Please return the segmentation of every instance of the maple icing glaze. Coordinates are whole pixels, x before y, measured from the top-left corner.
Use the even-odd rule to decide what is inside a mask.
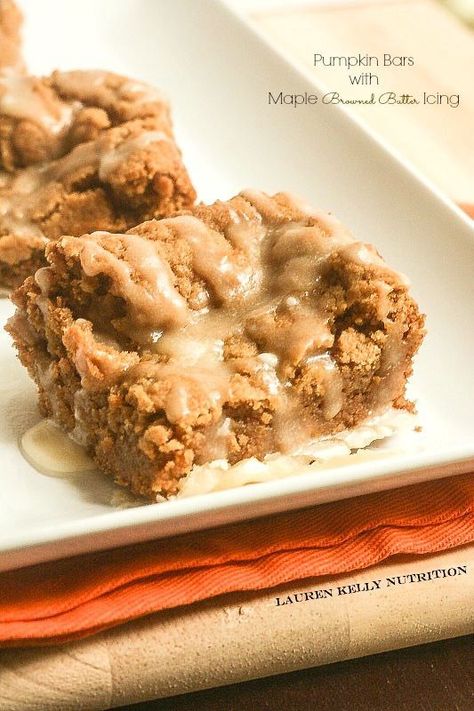
[[[333,216],[304,207],[291,196],[285,195],[287,203],[315,220],[311,227],[305,220],[280,223],[274,219],[275,203],[263,193],[248,191],[240,195],[258,210],[252,219],[231,210],[230,223],[224,235],[194,216],[185,215],[161,220],[157,224],[171,234],[175,243],[185,245],[191,257],[193,272],[205,286],[200,308],[192,307],[178,290],[176,275],[167,260],[160,241],[130,233],[120,235],[98,232],[77,238],[63,237],[58,244],[65,257],[79,260],[85,278],[108,277],[108,292],[123,301],[125,315],[112,321],[114,331],[130,339],[136,352],[134,361],[125,359],[121,347],[107,346],[104,366],[115,382],[134,383],[145,378],[159,383],[162,408],[171,424],[197,423],[201,413],[212,413],[216,428],[215,447],[208,443],[201,461],[223,456],[232,437],[232,422],[225,409],[242,377],[251,377],[254,398],[271,412],[275,451],[287,451],[315,436],[315,416],[304,414],[301,396],[293,385],[296,369],[309,369],[318,385],[321,418],[333,420],[344,406],[343,378],[330,351],[334,344],[330,298],[322,286],[328,259],[334,255],[376,270],[377,288],[386,299],[394,284],[405,284],[404,279],[386,265],[374,249],[357,241]],[[393,367],[402,355],[399,335],[394,333],[388,340],[380,374],[386,385],[384,397],[373,401],[375,411],[390,402],[391,391],[398,383]],[[96,387],[86,365],[90,360],[91,336],[72,338],[71,352],[85,390]],[[224,357],[225,342],[232,336],[247,337],[256,344],[260,353],[246,357]],[[45,295],[49,288],[48,267],[38,272],[36,280]],[[392,287],[383,277],[389,274]],[[90,316],[92,323],[101,321]]]
[[[126,79],[102,70],[73,70],[64,72],[53,72],[53,79],[54,85],[62,95],[72,99],[81,98],[83,103],[96,103],[112,105],[118,101],[131,102],[135,105],[140,104],[160,102],[167,105],[167,99],[161,91],[150,85],[134,80]]]
[[[146,131],[135,137],[124,141],[118,145],[109,149],[102,149],[99,153],[98,159],[99,161],[99,178],[105,182],[112,173],[136,151],[140,150],[153,143],[161,142],[172,143],[171,138],[161,131]]]
[[[174,276],[168,263],[159,255],[153,242],[132,234],[122,234],[117,236],[121,243],[123,250],[120,259],[100,244],[100,239],[109,235],[105,232],[96,232],[79,238],[69,237],[63,238],[62,245],[67,255],[78,254],[84,273],[91,278],[103,273],[111,278],[110,293],[123,299],[127,306],[127,316],[120,325],[121,330],[140,340],[140,333],[145,331],[147,340],[151,330],[170,328],[175,329],[186,324],[189,319],[189,311],[185,300],[173,285]]]
[[[171,134],[158,130],[147,130],[114,142],[105,134],[96,140],[81,144],[69,151],[69,132],[79,111],[91,105],[103,108],[114,116],[117,112],[126,122],[138,117],[163,115],[160,125],[168,126],[168,103],[160,91],[143,83],[98,70],[83,71],[55,72],[47,81],[12,71],[4,71],[0,76],[0,114],[19,122],[28,121],[41,127],[48,135],[50,160],[9,174],[0,173],[0,261],[10,264],[28,260],[35,249],[41,249],[47,240],[38,223],[38,216],[48,201],[51,184],[65,179],[81,168],[91,166],[95,168],[101,181],[109,182],[115,172],[135,151],[139,152],[154,142],[171,143]]]
[[[51,87],[41,79],[16,72],[3,72],[0,76],[0,114],[6,115],[18,120],[27,120],[42,126],[54,136],[62,133],[71,123],[76,113],[89,104],[103,105],[108,109],[122,104],[139,107],[144,104],[161,104],[166,111],[168,104],[166,99],[160,91],[144,83],[131,80],[99,70],[78,70],[66,72],[53,72]]]
[[[72,105],[59,100],[49,88],[36,78],[19,74],[9,73],[0,75],[0,113],[21,120],[27,120],[42,126],[54,135],[61,133],[71,120],[74,109]]]
[[[35,215],[46,199],[46,193],[52,184],[64,180],[82,168],[90,166],[96,170],[100,179],[106,183],[115,170],[135,152],[141,150],[152,143],[169,141],[169,137],[160,131],[147,131],[122,140],[113,146],[107,136],[77,146],[66,156],[50,162],[16,171],[15,174],[0,174],[0,232],[7,233],[0,236],[0,260],[9,264],[20,261],[19,254],[25,260],[29,258],[32,250],[45,244],[48,240],[35,220]],[[24,243],[24,253],[20,250]]]
[[[23,454],[29,463],[41,472],[51,477],[66,478],[82,473],[94,471],[95,465],[81,446],[76,443],[53,422],[49,420],[42,420],[26,431],[21,438],[20,446]]]

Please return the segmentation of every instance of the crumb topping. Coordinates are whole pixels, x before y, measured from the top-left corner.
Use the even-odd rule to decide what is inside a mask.
[[[34,164],[59,158],[77,145],[96,139],[102,131],[131,121],[153,119],[157,130],[171,138],[169,104],[161,92],[143,83],[108,72],[96,70],[78,70],[66,72],[55,71],[50,77],[40,78],[13,71],[0,73],[0,167],[8,171]]]
[[[126,388],[140,410],[163,411],[168,422],[184,430],[211,423],[222,432],[216,440],[220,453],[229,457],[237,436],[228,413],[250,402],[260,420],[272,428],[272,451],[288,451],[316,434],[319,425],[307,403],[318,403],[319,417],[328,422],[339,416],[345,401],[344,366],[368,367],[368,353],[376,365],[377,378],[383,385],[371,398],[371,414],[382,411],[404,388],[404,371],[398,367],[404,358],[403,329],[389,320],[390,296],[406,288],[406,278],[388,267],[373,247],[359,242],[332,216],[305,206],[288,193],[271,198],[257,191],[245,191],[228,204],[196,208],[194,213],[148,222],[123,234],[97,232],[76,238],[65,237],[46,248],[50,265],[35,275],[44,300],[51,299],[58,287],[54,272],[59,258],[79,274],[78,289],[95,294],[89,303],[86,296],[78,319],[64,331],[64,344],[80,377],[83,390],[94,392],[113,387]],[[340,318],[351,306],[337,298],[341,283],[350,299],[350,269],[369,274],[379,296],[373,315],[374,335],[366,346],[364,334],[357,330],[338,332]],[[377,345],[377,323],[386,338],[383,351]],[[102,299],[97,290],[98,280],[104,283]],[[141,446],[151,447],[149,433]],[[111,312],[103,319],[104,309]]]
[[[41,79],[16,72],[0,72],[0,170],[0,252],[0,284],[17,284],[44,264],[45,243],[66,234],[77,236],[95,229],[121,233],[146,219],[165,216],[191,205],[196,197],[173,136],[168,102],[159,91],[140,82],[107,72],[95,71],[54,72],[50,77]]]

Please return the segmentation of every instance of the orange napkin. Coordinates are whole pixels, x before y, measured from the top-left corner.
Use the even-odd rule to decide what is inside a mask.
[[[470,217],[474,219],[474,204],[462,203],[458,204]]]
[[[474,542],[474,475],[468,474],[309,508],[227,526],[113,550],[80,556],[0,574],[0,643],[21,645],[60,642],[92,634],[106,628],[161,610],[188,604],[229,592],[267,589],[307,577],[342,573],[367,567],[395,554],[426,554]]]

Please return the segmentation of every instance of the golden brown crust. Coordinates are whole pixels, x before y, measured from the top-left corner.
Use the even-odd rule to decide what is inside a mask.
[[[171,119],[168,102],[159,91],[140,82],[109,72],[94,70],[78,70],[65,72],[54,71],[49,77],[42,78],[20,74],[0,76],[0,168],[10,171],[42,162],[57,159],[79,144],[96,139],[102,131],[139,119],[152,121],[154,127],[172,137]],[[2,109],[2,97],[8,97],[4,104]]]
[[[48,79],[40,80],[29,77],[4,77],[4,89],[23,96],[23,83],[27,82],[34,106],[39,105],[41,121],[34,121],[27,115],[29,110],[20,99],[16,116],[0,112],[0,163],[9,173],[0,174],[0,200],[7,208],[0,217],[0,275],[3,285],[18,285],[21,277],[29,273],[29,265],[41,261],[45,242],[65,234],[78,235],[94,230],[123,231],[144,220],[167,215],[192,205],[195,194],[173,136],[168,104],[155,89],[113,73],[95,72],[54,72]],[[0,108],[2,80],[0,76]]]
[[[193,465],[224,456],[232,462],[251,456],[261,457],[286,443],[327,435],[353,426],[389,406],[412,409],[405,397],[405,384],[424,333],[423,319],[402,278],[365,246],[355,242],[332,217],[305,209],[287,195],[268,196],[248,191],[232,199],[209,206],[201,205],[181,217],[147,222],[122,235],[101,235],[72,240],[64,238],[46,248],[50,268],[25,282],[14,294],[17,312],[9,327],[21,359],[37,383],[42,411],[85,442],[99,466],[120,484],[148,497],[173,494]],[[171,329],[167,348],[142,339],[144,326],[153,336],[171,301],[156,311],[144,312],[151,287],[134,250],[143,249],[148,264],[153,253],[162,279],[170,279],[166,290],[175,308],[182,303],[192,317],[185,329]],[[242,277],[247,261],[254,271],[263,263],[272,267],[263,285],[250,286],[247,296],[215,289],[222,284],[208,267],[215,254],[225,254],[228,275],[233,265]],[[195,355],[212,330],[222,328],[222,355],[216,360],[210,351]],[[307,250],[307,266],[318,265],[310,287],[292,281],[291,276],[307,277],[300,260]],[[246,306],[255,288],[258,305],[271,284],[273,292],[264,312]],[[191,240],[201,226],[204,230],[198,243],[209,259],[203,266]],[[250,239],[263,234],[257,254]],[[189,335],[198,323],[196,342]],[[283,256],[291,274],[280,267]]]
[[[17,287],[20,284],[30,275],[35,273],[40,268],[47,265],[43,248],[39,248],[31,251],[30,257],[22,261],[11,264],[0,261],[0,284],[3,288],[10,289]]]

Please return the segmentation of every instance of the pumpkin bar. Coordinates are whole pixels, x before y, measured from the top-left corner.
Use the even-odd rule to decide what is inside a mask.
[[[67,72],[56,71],[47,77],[37,77],[20,73],[6,72],[0,75],[0,168],[9,171],[58,158],[68,153],[78,144],[93,140],[103,131],[136,120],[153,120],[156,128],[171,138],[172,132],[169,105],[163,94],[157,89],[141,82],[106,71],[96,70],[76,70]]]
[[[65,234],[78,235],[97,229],[120,233],[149,218],[164,216],[193,205],[195,194],[174,139],[168,104],[159,92],[144,84],[117,75],[99,71],[56,72],[44,80],[17,74],[0,75],[0,168],[4,169],[0,174],[0,285],[15,286],[44,263],[44,244]]]
[[[184,479],[197,466],[220,460],[233,464],[254,456],[262,460],[271,453],[292,454],[325,437],[353,428],[391,408],[412,411],[414,406],[405,396],[406,382],[424,333],[424,319],[409,292],[407,279],[385,263],[373,246],[357,241],[332,215],[311,208],[286,192],[274,196],[248,189],[229,201],[197,206],[172,217],[148,221],[120,235],[99,230],[76,238],[64,236],[46,245],[47,266],[28,278],[13,296],[17,309],[8,326],[21,360],[38,386],[40,410],[88,449],[98,466],[119,484],[153,500],[177,494]]]

